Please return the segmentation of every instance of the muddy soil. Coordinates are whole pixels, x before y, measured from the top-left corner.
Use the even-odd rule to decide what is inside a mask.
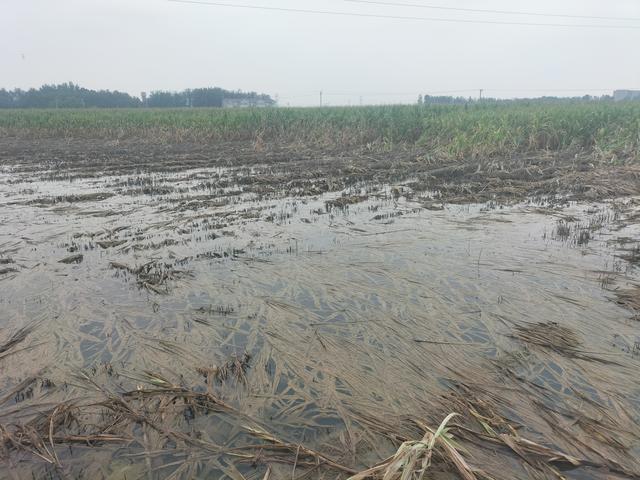
[[[412,151],[342,153],[297,146],[256,148],[253,144],[183,145],[47,140],[31,143],[3,139],[0,151],[0,431],[3,478],[149,478],[346,478],[385,462],[407,441],[419,440],[451,413],[451,443],[437,443],[429,467],[430,478],[637,478],[640,474],[640,389],[636,380],[640,359],[640,234],[636,166],[600,164],[576,156],[437,162]],[[365,478],[382,478],[384,470],[373,468]]]
[[[16,173],[34,173],[33,179],[64,179],[87,178],[105,175],[131,175],[136,173],[175,172],[199,168],[266,165],[272,175],[286,177],[286,181],[263,174],[256,188],[283,193],[300,193],[290,189],[301,189],[310,194],[341,190],[365,181],[389,183],[406,182],[416,191],[427,192],[449,203],[484,202],[497,199],[503,202],[535,196],[561,194],[577,200],[598,200],[637,194],[640,190],[640,167],[631,159],[596,159],[594,155],[581,152],[552,152],[509,158],[477,158],[455,159],[432,158],[418,147],[396,146],[381,150],[380,146],[359,147],[349,150],[324,145],[290,144],[269,144],[250,142],[232,142],[209,144],[155,142],[151,139],[133,140],[39,138],[29,141],[22,138],[2,137],[0,141],[0,165]]]

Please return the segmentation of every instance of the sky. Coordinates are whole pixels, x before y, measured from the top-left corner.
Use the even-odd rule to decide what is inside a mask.
[[[27,88],[70,81],[88,88],[126,91],[134,95],[155,90],[174,90],[210,86],[267,93],[279,99],[280,105],[319,105],[322,90],[324,105],[415,103],[419,94],[442,94],[478,97],[482,88],[485,96],[502,98],[610,94],[613,89],[640,89],[640,0],[379,0],[395,6],[339,0],[219,0],[219,3],[386,16],[436,18],[460,22],[292,12],[173,2],[166,0],[0,0],[0,88]],[[417,5],[622,18],[614,20],[470,12],[424,8]],[[605,25],[617,28],[557,27],[521,23]],[[521,24],[472,23],[468,21],[513,22]]]

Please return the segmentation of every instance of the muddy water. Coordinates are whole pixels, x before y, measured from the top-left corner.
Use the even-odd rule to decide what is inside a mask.
[[[245,427],[258,426],[286,442],[314,448],[356,470],[373,465],[396,451],[399,439],[417,437],[407,419],[418,418],[435,427],[443,417],[459,408],[452,396],[464,391],[495,402],[495,410],[518,426],[522,436],[601,466],[607,458],[627,472],[638,472],[640,395],[636,369],[640,366],[640,334],[633,313],[617,305],[614,289],[634,284],[638,272],[617,257],[615,238],[639,236],[634,226],[614,231],[615,208],[610,204],[563,204],[531,201],[503,207],[492,205],[445,205],[443,210],[423,209],[423,199],[398,185],[359,185],[349,190],[316,196],[263,192],[257,187],[264,172],[259,165],[251,169],[201,169],[176,173],[49,181],[5,171],[0,176],[0,260],[0,334],[3,345],[22,328],[29,328],[27,336],[0,355],[0,425],[27,424],[63,402],[76,408],[75,420],[56,428],[59,445],[45,438],[46,451],[57,458],[56,463],[23,449],[7,449],[2,476],[68,478],[263,478],[267,465],[289,479],[293,468],[245,447],[257,444]],[[179,402],[141,402],[139,408],[167,429],[198,440],[190,443],[141,423],[106,425],[103,398],[168,384],[199,392],[212,392],[234,410],[216,411]],[[469,462],[498,478],[528,478],[534,470],[508,453],[468,442]],[[522,334],[544,323],[575,337],[575,348],[568,351],[535,341]],[[89,434],[97,424],[101,431],[126,437],[126,441],[66,444],[65,434]],[[206,374],[249,354],[245,372],[216,380]],[[586,466],[563,473],[570,478],[602,478],[599,468]],[[347,474],[312,468],[310,477],[345,478]],[[359,197],[345,208],[331,207],[332,199]],[[557,228],[562,218],[575,227],[565,234]],[[141,277],[138,267],[149,264],[150,274]],[[301,461],[296,476],[310,468]],[[594,425],[607,427],[594,435]]]

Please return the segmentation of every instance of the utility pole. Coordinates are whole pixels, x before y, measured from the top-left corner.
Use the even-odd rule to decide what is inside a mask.
[[[481,89],[479,91],[479,100],[482,100],[483,98],[483,91],[485,90]]]
[[[320,101],[320,107],[324,106],[323,105],[323,93],[321,90],[319,95]]]

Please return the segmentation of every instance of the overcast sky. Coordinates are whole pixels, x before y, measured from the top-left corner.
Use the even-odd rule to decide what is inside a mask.
[[[122,90],[139,96],[140,92],[162,89],[173,90],[205,86],[258,91],[278,96],[282,105],[316,105],[322,89],[326,104],[414,102],[419,93],[452,92],[464,96],[477,96],[481,87],[487,96],[512,97],[609,93],[610,88],[640,88],[640,0],[384,0],[390,2],[467,8],[631,18],[637,21],[586,19],[462,12],[413,7],[373,5],[336,0],[218,0],[222,3],[383,15],[509,22],[618,25],[639,27],[635,29],[568,28],[537,26],[460,23],[296,13],[170,2],[166,0],[0,0],[0,88],[25,88],[70,81],[89,88]]]

